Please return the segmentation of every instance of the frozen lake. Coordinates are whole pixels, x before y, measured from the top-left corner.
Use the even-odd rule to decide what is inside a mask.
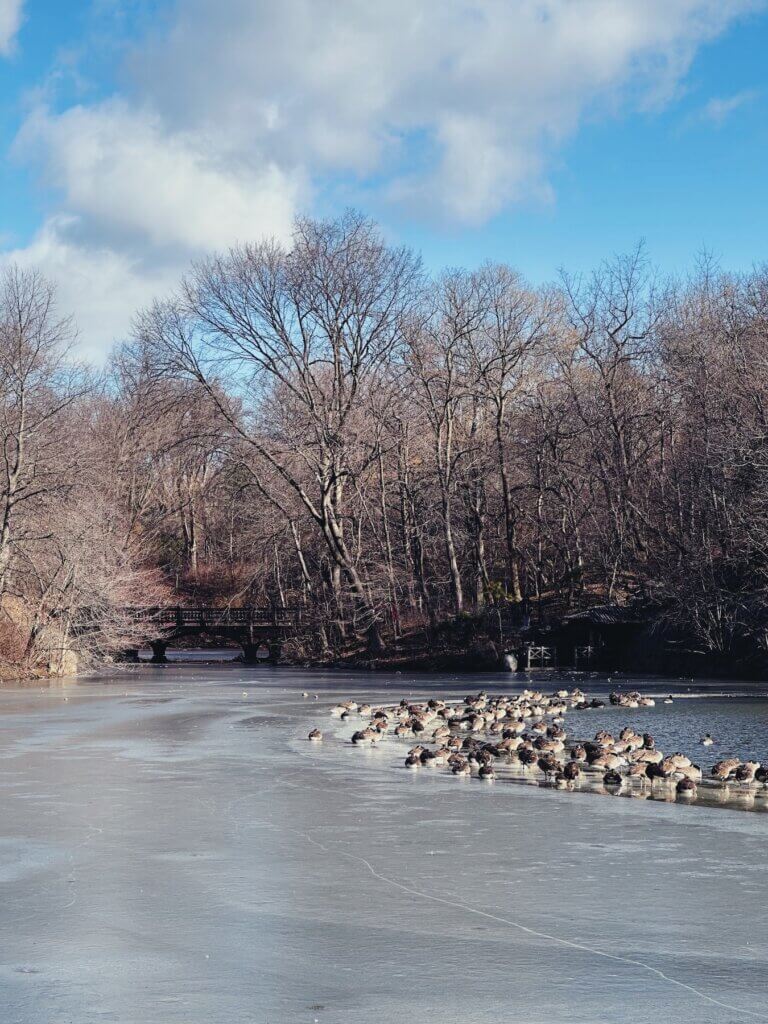
[[[359,750],[344,742],[353,727],[328,716],[340,696],[392,702],[402,696],[462,696],[481,687],[510,693],[516,678],[321,674],[260,667],[173,664],[141,667],[112,677],[0,690],[0,1019],[3,1024],[224,1024],[399,1022],[415,1017],[452,1024],[514,1020],[520,1024],[709,1024],[768,1019],[768,815],[718,807],[688,806],[455,779],[438,771],[407,772],[402,766],[403,744],[386,741],[376,750]],[[635,711],[610,708],[566,717],[569,734],[630,724],[653,732],[661,748],[695,751],[704,765],[732,751],[768,760],[768,701],[755,697],[724,700],[711,696]],[[694,741],[709,730],[719,742],[704,755]],[[319,748],[305,739],[314,724],[329,735]],[[653,681],[651,692],[681,691],[680,682]],[[601,690],[597,680],[580,682],[590,695]],[[557,680],[549,675],[536,684],[550,692]]]

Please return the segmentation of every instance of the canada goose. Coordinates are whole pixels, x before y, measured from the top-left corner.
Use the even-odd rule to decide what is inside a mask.
[[[575,761],[569,761],[564,767],[562,773],[568,781],[574,781],[580,777],[582,770],[580,765]]]
[[[622,777],[616,770],[608,770],[603,777],[603,783],[608,788],[614,788],[621,787],[622,783]]]
[[[734,777],[737,782],[753,783],[757,770],[760,766],[759,762],[749,761],[737,766],[734,773]]]
[[[359,730],[354,733],[351,738],[351,742],[356,745],[369,744],[376,742],[379,738],[379,736],[375,730],[369,727],[363,730]]]
[[[712,768],[711,773],[713,777],[721,781],[726,781],[735,769],[739,766],[740,762],[739,758],[729,758],[717,762]]]
[[[496,777],[494,769],[491,765],[482,765],[479,770],[478,777],[486,781],[493,781]]]
[[[421,767],[421,761],[419,757],[411,755],[405,758],[405,767],[411,769],[415,769]]]
[[[683,768],[690,767],[692,762],[688,757],[679,752],[677,752],[669,757],[670,762],[677,768]]]
[[[695,796],[697,789],[696,783],[691,778],[682,778],[677,782],[676,789],[677,794],[681,796],[691,797]]]
[[[660,750],[643,748],[630,755],[630,759],[638,763],[653,764],[661,763],[664,756]]]
[[[706,733],[700,740],[701,745],[710,746],[714,744],[714,740],[710,733]]]
[[[551,774],[560,770],[562,766],[552,754],[546,754],[537,760],[537,765],[540,771],[547,775]]]
[[[323,738],[321,731],[317,728],[313,728],[308,735],[308,739],[313,742],[321,742]]]
[[[614,772],[625,764],[624,758],[611,753],[603,753],[594,758],[591,762],[591,767],[598,769],[607,769]]]

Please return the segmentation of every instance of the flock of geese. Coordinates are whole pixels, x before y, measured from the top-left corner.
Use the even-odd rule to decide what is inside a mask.
[[[602,729],[590,740],[569,741],[563,725],[567,711],[605,707],[605,701],[588,698],[580,689],[561,689],[549,695],[527,689],[518,695],[490,696],[483,691],[455,702],[436,698],[416,702],[403,699],[398,704],[377,706],[348,699],[332,708],[332,714],[344,721],[355,719],[364,727],[354,730],[350,740],[355,746],[378,744],[386,735],[418,741],[408,750],[404,764],[409,770],[443,767],[458,777],[474,776],[485,781],[495,780],[498,767],[516,770],[559,789],[574,789],[580,779],[600,780],[608,792],[619,792],[623,787],[662,788],[680,798],[695,798],[704,771],[681,751],[664,755],[650,734],[625,727],[617,735]],[[733,781],[747,787],[768,787],[768,765],[733,757],[718,761],[711,769],[709,778],[724,785]],[[613,706],[632,708],[653,706],[655,701],[636,692],[613,692],[608,699]],[[322,732],[315,727],[308,735],[311,742],[322,742]],[[714,738],[706,733],[699,744],[711,747]]]

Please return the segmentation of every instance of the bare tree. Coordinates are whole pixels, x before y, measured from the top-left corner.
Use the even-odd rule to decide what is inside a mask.
[[[200,383],[242,441],[294,491],[321,533],[329,555],[339,598],[341,577],[345,578],[368,636],[369,647],[374,651],[381,645],[377,607],[359,568],[345,529],[345,499],[350,483],[377,458],[365,434],[366,408],[376,390],[385,385],[400,342],[400,326],[420,287],[420,267],[410,251],[388,247],[370,222],[352,213],[335,222],[298,221],[291,249],[270,242],[241,248],[197,266],[178,301],[153,308],[139,321],[142,333],[164,347],[178,368]],[[240,416],[218,388],[222,379],[243,404],[246,418]]]

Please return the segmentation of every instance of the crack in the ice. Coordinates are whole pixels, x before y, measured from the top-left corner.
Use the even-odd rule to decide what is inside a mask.
[[[444,905],[512,927],[532,936],[543,939],[602,958],[640,968],[655,975],[670,984],[689,992],[712,1005],[762,1020],[768,1020],[768,1015],[721,1001],[690,985],[666,974],[659,969],[639,960],[611,953],[529,927],[509,918],[502,917],[461,903],[415,889],[378,872],[366,858],[335,847],[331,849],[315,839],[308,833],[286,826],[273,826],[279,829],[289,831],[300,836],[329,855],[340,855],[363,865],[373,877],[410,895]]]

